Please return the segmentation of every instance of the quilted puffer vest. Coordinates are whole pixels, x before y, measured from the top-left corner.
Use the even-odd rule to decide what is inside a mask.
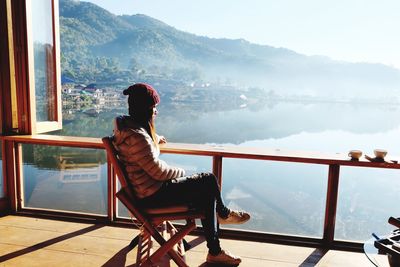
[[[129,116],[118,116],[114,122],[114,145],[118,153],[121,160],[125,167],[130,181],[138,198],[143,198],[154,194],[162,185],[164,181],[184,176],[185,172],[183,169],[170,166],[165,162],[159,159],[160,152],[158,146],[155,145],[151,137],[144,128],[135,123]]]

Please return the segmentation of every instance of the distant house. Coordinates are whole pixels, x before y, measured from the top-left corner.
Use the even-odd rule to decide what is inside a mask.
[[[99,89],[96,89],[93,94],[94,99],[95,97],[95,102],[98,104],[103,104],[105,103],[105,99],[104,95],[103,90]]]
[[[93,97],[97,98],[102,97],[104,96],[103,92],[104,91],[100,89],[96,89],[93,93]]]
[[[62,87],[62,93],[69,94],[72,92],[72,88],[64,87]]]
[[[103,95],[106,102],[114,102],[119,100],[120,94],[119,94],[115,92],[104,92],[104,94]]]
[[[86,91],[91,93],[95,93],[97,89],[97,85],[94,83],[88,85],[83,89]]]
[[[69,95],[79,95],[81,91],[81,89],[71,88],[66,87],[62,89],[62,92]]]
[[[77,89],[81,90],[87,87],[86,86],[85,84],[78,84],[73,87],[76,89]]]

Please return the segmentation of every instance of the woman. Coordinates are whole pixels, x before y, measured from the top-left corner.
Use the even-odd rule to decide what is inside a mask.
[[[247,213],[230,210],[224,205],[216,177],[211,173],[201,173],[185,177],[185,171],[180,168],[170,166],[159,158],[159,144],[167,142],[165,138],[156,134],[154,123],[157,112],[156,106],[160,102],[160,98],[156,90],[148,84],[138,83],[123,91],[123,95],[128,95],[129,111],[129,116],[121,116],[115,119],[114,136],[114,145],[118,151],[140,203],[146,207],[155,207],[168,204],[189,204],[201,209],[205,210],[205,218],[202,222],[208,249],[207,262],[234,265],[239,265],[241,259],[221,249],[216,224],[217,219],[220,224],[240,224],[246,222],[251,216]]]

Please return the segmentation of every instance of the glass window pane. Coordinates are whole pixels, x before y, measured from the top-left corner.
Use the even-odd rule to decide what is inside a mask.
[[[399,208],[400,198],[400,187],[399,170],[382,169],[372,168],[360,168],[342,167],[340,177],[339,193],[335,235],[335,239],[358,241],[364,241],[371,238],[371,233],[382,234],[387,234],[393,230],[393,226],[389,225],[387,221],[390,216],[396,217],[400,216]]]
[[[0,142],[0,198],[4,197],[4,193],[5,189],[4,188],[3,171],[2,154],[2,142]]]
[[[165,161],[170,165],[184,168],[186,171],[186,175],[190,175],[195,173],[204,172],[210,172],[212,169],[212,157],[200,156],[177,155],[173,154],[162,154],[160,158]],[[123,204],[118,200],[117,207],[118,212],[117,217],[130,217],[129,213]],[[119,191],[120,187],[119,181],[117,189]]]
[[[248,223],[230,228],[236,228],[293,235],[322,237],[325,210],[327,177],[328,171],[327,166],[319,165],[264,161],[233,159],[223,159],[223,196],[226,203],[231,209],[243,209],[251,213],[252,217]]]
[[[80,212],[107,215],[107,166],[106,162],[105,151],[101,149],[88,149],[64,147],[35,145],[23,145],[23,185],[24,207],[49,209],[56,210]]]
[[[55,61],[54,44],[53,33],[52,0],[37,0],[32,5],[32,31],[34,50],[34,61],[36,108],[36,121],[54,121],[56,117],[55,101],[56,103]]]

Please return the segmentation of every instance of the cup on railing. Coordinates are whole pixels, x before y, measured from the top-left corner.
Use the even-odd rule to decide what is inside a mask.
[[[350,150],[348,154],[348,156],[352,159],[350,160],[358,161],[362,155],[362,151],[360,150]]]
[[[387,155],[387,151],[383,149],[375,149],[374,152],[375,157],[378,159],[385,159],[383,158]]]

